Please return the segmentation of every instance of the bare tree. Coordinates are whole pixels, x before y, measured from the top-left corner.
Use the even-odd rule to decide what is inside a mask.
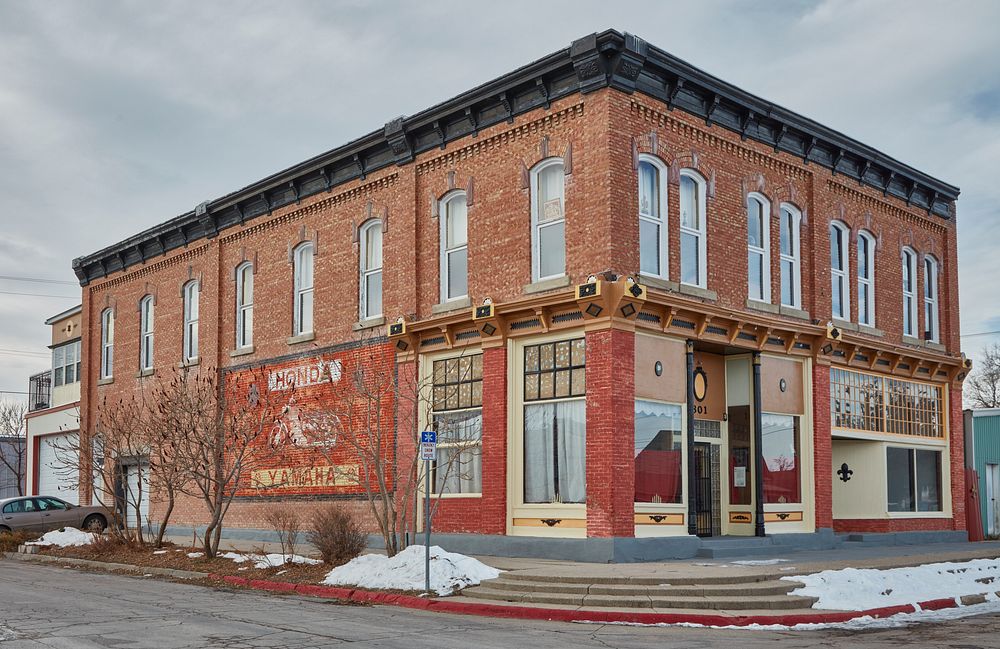
[[[432,468],[432,477],[438,485],[447,483],[449,477],[468,469],[463,462],[463,450],[478,449],[479,442],[462,435],[461,426],[444,421],[435,422],[431,411],[434,398],[448,395],[433,394],[433,383],[407,373],[397,374],[394,349],[375,336],[360,339],[358,346],[341,367],[329,393],[298,410],[299,429],[304,438],[337,469],[337,484],[359,487],[384,541],[387,554],[393,556],[404,548],[401,531],[416,528],[416,498],[425,480],[425,463],[420,461],[416,442],[418,421],[437,426],[440,439],[448,438],[450,449],[446,456],[440,453]],[[433,499],[429,517],[437,511],[440,499]],[[447,389],[460,390],[457,384]],[[471,371],[471,361],[465,371]]]
[[[253,472],[274,456],[274,445],[269,437],[274,421],[271,394],[267,389],[266,375],[260,367],[232,374],[220,379],[214,369],[206,368],[201,371],[180,376],[164,388],[173,400],[159,404],[159,409],[172,411],[163,415],[172,422],[168,455],[162,459],[179,463],[186,478],[183,491],[201,499],[210,517],[203,539],[203,547],[207,557],[215,557],[220,543],[224,520],[234,499],[239,491],[253,488],[250,482]]]
[[[966,397],[973,408],[1000,408],[1000,344],[994,344],[984,349],[982,360],[974,369],[965,386]]]
[[[27,470],[27,451],[25,417],[27,410],[27,404],[19,402],[5,401],[0,403],[0,467],[11,476],[18,496],[24,495]],[[0,489],[10,487],[10,484],[0,484]]]

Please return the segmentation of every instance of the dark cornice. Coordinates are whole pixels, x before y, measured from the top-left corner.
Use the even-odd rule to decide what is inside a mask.
[[[73,260],[73,268],[82,285],[127,268],[263,215],[389,166],[409,163],[419,154],[467,136],[570,95],[610,87],[629,93],[640,92],[661,100],[671,109],[679,109],[722,127],[848,177],[948,220],[952,217],[952,204],[960,189],[918,171],[866,145],[714,77],[632,35],[610,30],[576,40],[572,45],[410,117],[394,119],[379,130],[258,181],[100,251]]]

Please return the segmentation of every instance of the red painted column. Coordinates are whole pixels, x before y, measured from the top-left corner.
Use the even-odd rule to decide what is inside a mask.
[[[812,377],[812,388],[815,501],[815,524],[817,529],[833,527],[832,488],[833,473],[836,469],[832,464],[831,414],[830,405],[830,366],[816,362],[813,366]]]
[[[508,367],[506,346],[483,349],[483,394],[482,499],[479,505],[481,509],[481,534],[506,534],[507,514],[507,450],[508,446],[507,379]]]
[[[587,408],[586,412],[587,434],[586,478],[587,494],[587,535],[593,537],[634,537],[634,332],[610,329],[586,333],[587,367]]]

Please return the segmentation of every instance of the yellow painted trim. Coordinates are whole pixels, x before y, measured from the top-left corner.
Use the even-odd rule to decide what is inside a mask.
[[[652,513],[650,514],[634,514],[634,523],[637,525],[684,525],[684,514],[676,513]]]
[[[751,512],[731,511],[729,514],[729,523],[731,524],[735,523],[740,524],[749,524],[753,523],[753,515]]]
[[[562,528],[585,529],[587,524],[586,519],[547,519],[525,518],[513,518],[513,526],[530,527]],[[554,524],[550,525],[546,520],[552,520],[556,521]]]
[[[775,523],[792,522],[801,522],[803,519],[803,513],[799,511],[797,512],[766,512],[764,515],[764,519],[766,523],[771,522]]]

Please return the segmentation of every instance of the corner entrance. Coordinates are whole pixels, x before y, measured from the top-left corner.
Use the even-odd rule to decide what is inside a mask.
[[[699,442],[694,445],[695,502],[696,520],[696,532],[699,537],[709,537],[719,534],[718,524],[719,516],[717,464],[718,460],[713,463],[713,444]],[[714,454],[718,455],[717,449]]]

